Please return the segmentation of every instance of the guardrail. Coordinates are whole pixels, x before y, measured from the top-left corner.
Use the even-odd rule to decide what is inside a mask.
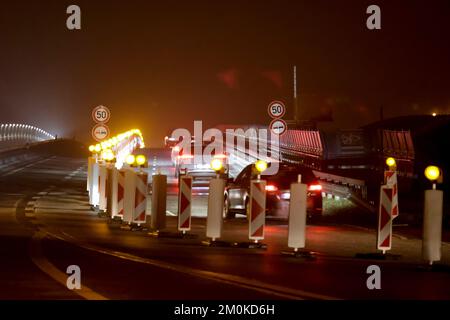
[[[55,139],[55,136],[40,128],[31,125],[25,124],[13,124],[10,123],[6,124],[0,124],[0,150],[4,151],[10,149],[20,146],[33,143],[46,141]]]

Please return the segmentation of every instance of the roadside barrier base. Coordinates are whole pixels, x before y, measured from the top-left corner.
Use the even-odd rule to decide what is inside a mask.
[[[316,258],[315,253],[311,251],[305,250],[297,250],[299,251],[291,250],[285,250],[280,253],[283,255],[301,259],[310,260],[315,260]]]
[[[116,216],[114,218],[110,218],[108,219],[108,223],[115,224],[120,224],[122,223],[122,219],[120,217]]]
[[[233,247],[241,248],[256,249],[263,249],[263,250],[267,249],[267,244],[259,242],[235,242],[234,244],[233,242]]]
[[[184,239],[194,239],[198,237],[197,235],[193,234],[178,232],[167,231],[155,230],[157,231],[152,231],[148,232],[148,235],[152,237],[161,238],[165,238]]]
[[[377,252],[378,253],[357,253],[355,256],[355,258],[361,259],[378,260],[397,260],[402,256],[388,253],[385,253],[385,254]]]
[[[202,241],[202,244],[207,246],[214,247],[231,247],[235,244],[234,243],[226,241],[221,240],[217,240],[207,239],[209,240]]]

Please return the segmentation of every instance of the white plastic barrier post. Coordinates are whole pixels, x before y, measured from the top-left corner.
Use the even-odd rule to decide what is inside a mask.
[[[151,217],[151,229],[155,231],[159,231],[165,229],[166,225],[166,210],[167,188],[167,175],[157,174],[152,176],[152,194]]]
[[[391,217],[392,210],[393,188],[383,185],[380,188],[380,193],[379,216],[378,226],[377,241],[377,249],[382,251],[384,255],[387,250],[391,250],[392,238],[392,215]]]
[[[443,190],[425,190],[425,196],[424,214],[423,227],[422,255],[424,260],[429,262],[430,266],[435,261],[441,261],[442,232],[443,206]]]
[[[124,198],[125,176],[125,170],[119,170],[113,166],[112,170],[111,195],[111,216],[114,220],[116,218],[122,219],[124,212]]]
[[[184,232],[191,230],[191,209],[192,187],[192,176],[182,176],[179,180],[179,184],[178,219],[178,230]]]
[[[92,167],[92,178],[90,182],[90,189],[89,200],[91,205],[95,207],[99,205],[99,163],[95,162]]]
[[[87,175],[87,190],[90,194],[91,183],[92,177],[92,169],[93,165],[96,161],[97,160],[93,157],[92,156],[88,157]]]
[[[206,236],[214,241],[221,237],[223,224],[223,214],[224,198],[225,180],[218,178],[214,178],[210,180],[209,189],[208,201],[207,216],[207,225]]]
[[[107,165],[103,163],[99,165],[99,210],[105,212],[106,212],[107,206],[106,190],[107,178]]]
[[[301,183],[301,178],[300,176],[298,182],[291,184],[290,191],[289,215],[288,236],[288,247],[293,248],[296,253],[299,248],[304,248],[305,246],[306,231],[307,209],[307,185]]]
[[[398,198],[398,190],[397,173],[396,171],[388,170],[390,171],[385,171],[384,176],[385,180],[385,184],[393,189],[392,208],[392,214],[391,214],[393,219],[397,217],[399,215]]]
[[[147,221],[146,220],[147,197],[148,193],[148,173],[140,172],[135,175],[136,180],[135,185],[135,197],[134,195],[135,200],[134,205],[133,218],[132,222],[137,224],[139,226]]]
[[[125,169],[124,188],[124,193],[123,218],[123,222],[131,224],[133,218],[135,199],[135,186],[136,180],[135,176],[136,174],[133,169]]]
[[[250,204],[249,235],[249,239],[254,241],[256,243],[260,240],[264,239],[265,214],[266,204],[266,189],[265,191],[266,184],[266,180],[251,180],[250,189]]]

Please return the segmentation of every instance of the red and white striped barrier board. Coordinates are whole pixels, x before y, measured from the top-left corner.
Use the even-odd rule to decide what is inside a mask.
[[[107,200],[106,195],[107,189],[106,191],[107,179],[107,168],[105,164],[100,164],[99,169],[99,210],[104,211],[106,211],[107,207]]]
[[[133,217],[132,222],[138,224],[145,223],[146,219],[146,215],[147,199],[148,189],[147,184],[148,174],[140,172],[136,174],[135,193],[135,197]]]
[[[179,181],[179,190],[178,213],[178,231],[189,231],[191,228],[191,207],[192,185],[192,176],[181,176]]]
[[[266,181],[262,180],[252,180],[250,187],[250,204],[249,211],[250,209],[249,230],[249,239],[254,240],[260,240],[264,239],[265,212],[266,206]]]
[[[124,203],[124,199],[125,177],[125,170],[117,170],[114,166],[112,177],[112,190],[111,194],[112,198],[112,204],[111,214],[112,218],[117,216],[123,219]]]
[[[399,214],[398,201],[398,190],[397,175],[396,171],[385,171],[384,177],[385,183],[387,186],[392,187],[393,191],[392,210],[392,218],[396,218]]]
[[[392,239],[392,208],[393,192],[393,188],[388,186],[383,185],[380,189],[380,194],[379,217],[378,225],[377,244],[377,249],[384,252],[391,249]]]

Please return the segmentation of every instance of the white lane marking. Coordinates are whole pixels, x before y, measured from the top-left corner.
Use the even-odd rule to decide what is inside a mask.
[[[46,232],[40,230],[33,235],[29,245],[29,252],[31,259],[36,266],[42,271],[48,275],[67,289],[66,283],[68,275],[57,268],[45,257],[42,251],[41,241],[46,237]],[[86,299],[91,300],[107,300],[107,298],[84,285],[82,285],[80,290],[70,290],[73,292]]]
[[[43,159],[39,161],[35,162],[29,164],[18,168],[14,170],[8,172],[2,175],[2,177],[4,176],[8,176],[21,171],[27,168],[29,168],[37,164],[39,164],[55,158],[55,156],[52,157]]]
[[[298,300],[305,299],[338,300],[338,298],[309,292],[262,282],[258,280],[227,274],[204,270],[197,269],[152,259],[145,258],[122,252],[105,249],[79,241],[72,236],[64,232],[65,237],[58,236],[47,231],[47,234],[59,239],[73,244],[88,250],[112,256],[126,260],[145,264],[160,268],[185,274],[232,285],[243,288],[252,290],[279,297]]]

